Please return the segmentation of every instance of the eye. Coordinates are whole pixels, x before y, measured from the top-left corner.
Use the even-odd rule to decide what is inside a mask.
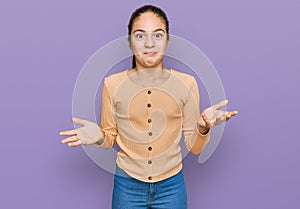
[[[161,39],[162,38],[164,34],[160,32],[156,33],[155,32],[154,37],[157,39]]]
[[[135,34],[135,37],[139,40],[143,40],[145,37],[145,35],[141,33],[137,33],[139,34]]]

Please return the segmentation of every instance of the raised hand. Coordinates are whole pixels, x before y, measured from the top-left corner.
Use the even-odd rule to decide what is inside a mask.
[[[237,112],[239,111],[224,111],[219,109],[227,105],[229,101],[228,100],[224,100],[219,103],[211,106],[212,107],[207,108],[202,112],[201,117],[199,120],[199,125],[201,129],[207,130],[215,126],[220,124],[220,123],[228,121],[231,117],[239,113]]]
[[[87,120],[84,120],[76,118],[72,118],[72,121],[83,126],[81,127],[73,130],[63,131],[60,132],[60,135],[65,136],[69,136],[71,137],[66,138],[61,141],[62,144],[68,143],[68,146],[72,146],[89,145],[94,144],[102,139],[103,139],[103,134],[98,124],[95,123]]]

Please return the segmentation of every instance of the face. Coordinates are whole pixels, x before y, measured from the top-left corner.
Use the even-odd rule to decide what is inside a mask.
[[[165,23],[163,19],[152,12],[145,12],[135,19],[133,23],[131,34],[131,41],[130,45],[133,52],[135,56],[138,67],[138,65],[144,68],[148,68],[158,66],[161,62],[168,43]]]

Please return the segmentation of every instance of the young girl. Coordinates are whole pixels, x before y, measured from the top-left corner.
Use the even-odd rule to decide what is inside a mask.
[[[112,209],[156,208],[173,209],[183,209],[187,208],[186,190],[182,170],[182,160],[180,144],[181,132],[183,131],[185,144],[188,150],[194,154],[199,154],[209,141],[209,133],[211,128],[230,119],[237,111],[227,112],[219,109],[228,103],[228,100],[223,101],[204,110],[200,116],[199,109],[199,95],[197,83],[193,76],[172,69],[168,69],[163,66],[162,60],[169,41],[169,24],[166,15],[160,8],[150,5],[145,5],[134,12],[131,16],[128,26],[128,43],[134,54],[133,59],[133,68],[112,75],[105,78],[103,87],[100,126],[90,121],[73,118],[73,122],[84,125],[78,129],[60,132],[60,134],[69,137],[61,141],[71,146],[88,145],[94,144],[99,147],[107,149],[117,143],[120,148],[116,161],[116,173],[114,177],[114,183]]]

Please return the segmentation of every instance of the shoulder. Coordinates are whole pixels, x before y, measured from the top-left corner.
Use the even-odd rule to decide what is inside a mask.
[[[126,77],[127,70],[126,70],[116,73],[110,75],[105,77],[105,82],[108,82],[113,84],[114,83],[118,83],[120,81],[124,80]]]
[[[190,86],[196,82],[196,79],[194,78],[195,77],[187,73],[185,73],[172,69],[173,73],[173,75],[182,81],[188,86]]]
[[[106,85],[111,89],[118,86],[119,85],[126,79],[127,71],[128,70],[126,70],[116,73],[110,75],[105,77],[104,80],[104,85]]]
[[[127,70],[126,70],[116,73],[110,75],[105,77],[104,80],[104,85],[111,94],[112,96],[115,91],[126,78],[127,74]]]

